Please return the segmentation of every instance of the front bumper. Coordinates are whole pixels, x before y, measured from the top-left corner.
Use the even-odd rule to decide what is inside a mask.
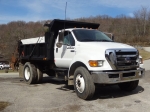
[[[114,71],[98,72],[91,72],[91,77],[92,75],[93,81],[94,83],[107,84],[113,84],[118,83],[131,81],[138,80],[144,76],[145,74],[145,70],[144,68],[140,68],[137,70],[121,71]]]

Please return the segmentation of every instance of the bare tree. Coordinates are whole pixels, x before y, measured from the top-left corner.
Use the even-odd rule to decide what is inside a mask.
[[[140,36],[145,35],[147,30],[146,30],[148,18],[148,8],[146,7],[142,7],[141,9],[134,12],[134,16],[136,20],[136,30],[138,35]]]

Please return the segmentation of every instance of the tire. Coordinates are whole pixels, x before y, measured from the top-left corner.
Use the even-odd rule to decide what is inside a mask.
[[[36,78],[37,74],[37,70],[36,67],[32,64],[28,62],[26,62],[24,66],[24,68],[23,72],[24,78],[26,82],[26,83],[31,84],[32,84],[36,83],[37,77]]]
[[[40,68],[38,66],[37,68],[37,78],[36,83],[41,83],[43,78],[43,74]]]
[[[95,86],[94,84],[91,76],[87,69],[83,67],[79,67],[75,70],[74,77],[74,88],[76,93],[79,98],[86,100],[88,100],[92,98],[95,92]]]
[[[134,81],[129,82],[119,83],[118,85],[120,88],[121,89],[125,91],[134,91],[132,90],[136,89],[137,85],[138,87],[139,80]]]

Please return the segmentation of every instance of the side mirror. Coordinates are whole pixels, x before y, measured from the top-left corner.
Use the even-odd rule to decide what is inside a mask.
[[[64,36],[64,31],[60,32],[59,31],[58,43],[57,41],[56,45],[58,48],[62,47]]]
[[[62,47],[62,43],[58,43],[60,42],[56,43],[56,45],[58,48]]]

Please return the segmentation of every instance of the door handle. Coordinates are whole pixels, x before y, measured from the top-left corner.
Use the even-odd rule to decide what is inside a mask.
[[[58,52],[58,48],[56,48],[56,54]]]
[[[75,50],[70,50],[70,52],[75,52]]]

